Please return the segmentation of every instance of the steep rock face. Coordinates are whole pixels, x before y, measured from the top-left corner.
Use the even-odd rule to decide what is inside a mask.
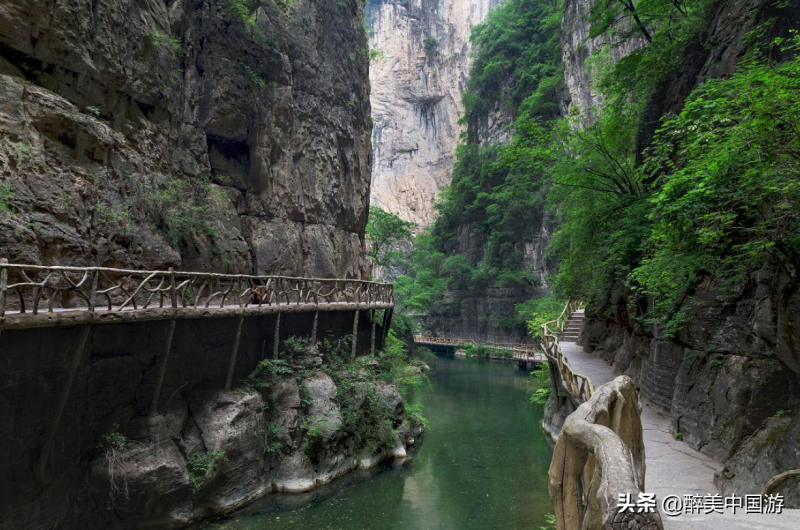
[[[213,391],[189,394],[188,404],[178,397],[166,415],[152,420],[141,441],[129,442],[127,447],[101,452],[93,462],[92,484],[98,498],[108,498],[114,510],[100,510],[91,517],[83,516],[84,524],[102,523],[102,528],[177,528],[204,517],[228,513],[267,493],[274,491],[295,492],[311,490],[359,467],[370,467],[388,458],[406,458],[406,447],[422,429],[406,424],[402,399],[396,403],[396,390],[385,397],[390,420],[399,433],[391,444],[395,449],[382,448],[375,452],[356,454],[353,435],[345,430],[337,397],[337,388],[328,374],[322,373],[300,382],[293,378],[281,380],[275,393]],[[297,387],[302,387],[308,403],[304,405],[298,398]],[[311,429],[317,422],[321,426],[318,439]]]
[[[371,126],[362,0],[301,0],[281,11],[273,2],[260,3],[255,11],[241,11],[233,0],[97,1],[11,0],[0,7],[0,205],[0,241],[4,256],[13,261],[142,267],[180,267],[184,269],[358,277],[364,272],[363,238],[369,195]]]
[[[374,125],[373,136],[374,163],[372,183],[372,199],[374,204],[420,226],[428,226],[433,220],[433,207],[440,188],[449,184],[461,127],[456,123],[463,108],[461,96],[465,89],[471,62],[468,53],[470,49],[469,38],[471,28],[485,18],[490,9],[500,4],[502,0],[368,0],[366,9],[368,24],[371,30],[370,47],[373,53],[370,69],[371,95]]]
[[[795,449],[799,444],[798,429],[788,427],[797,423],[797,411],[800,404],[800,373],[790,365],[797,350],[786,350],[781,345],[798,339],[797,325],[786,327],[786,321],[800,309],[800,298],[797,293],[784,300],[781,286],[762,281],[759,285],[743,285],[733,297],[711,284],[696,295],[694,305],[687,313],[685,327],[675,339],[659,340],[654,330],[641,328],[630,321],[624,299],[610,301],[586,320],[581,338],[582,344],[614,366],[617,372],[631,376],[636,381],[642,395],[671,418],[673,431],[680,434],[687,443],[725,463],[725,468],[716,479],[725,492],[758,493],[770,477],[786,470],[800,467],[800,459]],[[781,492],[796,500],[800,492],[797,484],[788,484]]]
[[[758,493],[770,477],[787,469],[800,467],[797,408],[800,403],[800,326],[796,317],[800,304],[796,282],[787,281],[776,267],[766,266],[735,286],[712,280],[703,283],[685,314],[685,326],[675,338],[660,339],[658,329],[645,328],[631,316],[632,293],[612,293],[606,300],[587,309],[588,316],[581,334],[581,344],[621,372],[634,378],[642,396],[671,417],[673,431],[680,434],[687,443],[725,463],[725,469],[715,478],[723,493]],[[729,2],[722,0],[711,6],[705,28],[688,51],[680,67],[661,82],[640,126],[638,145],[646,146],[662,115],[681,109],[684,99],[703,79],[730,75],[747,47],[747,34],[767,20],[775,20],[765,41],[800,22],[800,10],[787,5],[781,8],[769,1]],[[592,74],[585,61],[591,50],[603,44],[595,39],[586,40],[590,26],[586,17],[591,1],[571,0],[565,4],[565,34],[562,40],[569,93],[566,103],[582,107],[599,102],[592,88]],[[788,481],[780,491],[795,506],[800,498],[800,486]],[[612,60],[631,52],[632,48],[612,51]]]
[[[427,331],[438,336],[449,336],[487,342],[510,343],[526,342],[530,340],[525,326],[516,322],[516,305],[548,294],[550,288],[546,280],[550,264],[546,260],[544,254],[550,236],[549,227],[547,223],[539,227],[539,233],[533,233],[530,240],[519,242],[525,253],[524,266],[538,274],[534,283],[523,288],[491,287],[479,288],[477,292],[455,289],[448,289],[439,304],[432,308],[425,325]],[[462,234],[459,238],[459,242],[476,247],[477,255],[482,256],[484,251],[483,244],[476,238]],[[480,258],[473,260],[470,253],[466,253],[474,266]]]
[[[565,89],[562,105],[562,111],[565,115],[571,113],[586,114],[594,106],[603,100],[594,87],[597,74],[587,60],[596,52],[607,48],[609,62],[613,64],[644,44],[643,39],[633,38],[621,44],[612,44],[613,39],[606,35],[590,37],[591,26],[590,19],[591,8],[597,0],[565,0],[562,18],[562,37],[561,41],[562,59],[565,70]]]
[[[327,371],[318,353],[303,356],[288,348],[290,337],[307,337],[315,319],[312,314],[286,313],[281,317],[279,357],[284,361],[282,376],[259,395],[246,391],[247,382],[265,356],[273,357],[275,318],[267,315],[244,318],[233,378],[233,392],[223,392],[230,363],[231,346],[239,330],[238,319],[181,319],[176,322],[172,346],[161,381],[160,365],[169,328],[165,321],[94,325],[77,371],[71,372],[74,353],[84,331],[80,326],[1,331],[0,349],[0,443],[9,457],[0,459],[0,530],[90,529],[135,528],[134,522],[148,521],[152,528],[176,527],[209,514],[227,512],[294,479],[307,485],[352,469],[358,457],[346,445],[354,430],[339,431],[332,443],[320,445],[330,456],[311,450],[319,459],[306,468],[282,463],[305,459],[302,423],[318,405],[340,396],[328,383],[319,393],[309,382],[311,373]],[[197,495],[193,495],[189,459],[192,455],[224,450],[227,458],[219,476],[210,474]],[[339,337],[353,331],[354,312],[321,312],[317,319],[318,335]],[[370,352],[371,322],[362,316],[359,321],[357,356]],[[72,380],[71,390],[56,428],[51,427],[66,382]],[[394,395],[386,397],[387,411],[397,421],[405,410]],[[50,431],[56,440],[42,473],[36,472]],[[111,487],[107,476],[110,462],[116,465],[118,490]],[[403,441],[414,431],[406,422],[396,427]],[[108,453],[126,439],[123,461]],[[150,416],[159,383],[163,381],[156,416]],[[380,390],[385,383],[368,377],[364,378]],[[379,323],[375,333],[383,336]],[[378,456],[395,454],[377,451]]]

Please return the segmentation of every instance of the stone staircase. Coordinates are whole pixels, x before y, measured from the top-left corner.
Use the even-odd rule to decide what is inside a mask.
[[[583,309],[579,309],[572,313],[566,323],[563,331],[562,342],[576,342],[577,340],[585,317]]]

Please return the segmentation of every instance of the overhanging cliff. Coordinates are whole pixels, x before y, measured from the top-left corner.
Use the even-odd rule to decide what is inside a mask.
[[[248,2],[239,0],[93,1],[14,0],[0,5],[0,194],[0,245],[3,256],[17,262],[120,266],[150,269],[173,266],[185,269],[349,277],[364,276],[363,234],[368,210],[371,157],[367,45],[362,23],[363,1]]]

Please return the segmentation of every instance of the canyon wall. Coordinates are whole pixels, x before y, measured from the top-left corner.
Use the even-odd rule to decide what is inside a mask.
[[[368,211],[371,158],[367,43],[363,25],[363,0],[300,0],[290,3],[201,0],[92,1],[12,0],[0,4],[0,249],[13,262],[71,264],[289,274],[332,277],[363,277],[366,273],[363,236]]]
[[[603,302],[590,304],[579,343],[611,364],[618,371],[634,378],[642,396],[671,418],[674,433],[695,448],[725,464],[715,480],[724,494],[759,494],[768,479],[784,470],[800,468],[800,357],[799,294],[796,280],[788,280],[774,264],[767,263],[746,279],[726,283],[712,278],[704,282],[684,309],[685,325],[675,337],[662,338],[658,329],[641,324],[645,308],[636,306],[634,292],[612,293]],[[685,97],[704,79],[730,75],[748,47],[748,34],[767,20],[776,21],[764,37],[767,41],[800,24],[800,11],[797,7],[756,0],[752,2],[718,2],[712,6],[704,29],[689,49],[680,67],[664,79],[649,104],[638,134],[639,148],[647,145],[662,115],[681,109]],[[570,0],[565,5],[564,35],[562,41],[568,91],[567,103],[585,108],[598,100],[592,88],[592,73],[587,67],[588,51],[597,46],[597,40],[586,40],[590,26],[586,17],[590,1]],[[786,495],[787,505],[800,506],[800,485],[788,482],[777,492]],[[551,418],[550,427],[557,429],[563,415],[551,402],[548,407]],[[623,56],[631,50],[619,49],[612,58]]]
[[[0,439],[6,455],[0,461],[0,530],[154,529],[179,528],[207,517],[228,513],[273,491],[307,491],[359,467],[366,468],[387,458],[402,457],[422,429],[406,418],[403,400],[394,387],[357,363],[332,366],[331,356],[350,358],[350,340],[325,348],[289,339],[308,336],[314,324],[321,336],[339,337],[353,331],[353,312],[322,312],[315,324],[313,314],[286,314],[282,316],[280,360],[272,355],[275,316],[255,316],[244,319],[232,390],[224,391],[231,345],[237,332],[238,319],[177,320],[155,415],[150,415],[169,323],[158,322],[94,325],[79,365],[73,373],[69,367],[85,329],[81,326],[3,331],[0,343]],[[66,381],[72,378],[71,390],[55,433],[53,448],[42,470],[38,465]],[[358,339],[359,354],[370,351],[370,322],[361,318]],[[355,381],[347,373],[359,373]]]
[[[456,148],[462,129],[457,122],[463,109],[462,94],[466,87],[471,63],[469,38],[471,28],[485,19],[490,9],[500,4],[502,0],[368,0],[366,8],[367,22],[371,32],[369,43],[372,54],[370,69],[374,161],[372,183],[372,203],[422,227],[431,224],[434,217],[434,205],[440,188],[450,183]]]
[[[233,0],[8,0],[0,4],[0,256],[13,262],[358,278],[370,275],[364,249],[372,158],[367,46],[363,0],[300,0],[289,2]],[[222,392],[236,321],[178,322],[157,414],[148,415],[169,328],[165,322],[101,326],[91,331],[85,353],[74,353],[83,330],[77,327],[1,332],[0,348],[0,433],[6,456],[0,460],[0,529],[17,530],[109,528],[176,528],[202,518],[228,512],[268,491],[307,489],[388,454],[401,455],[405,435],[392,439],[392,447],[359,447],[364,438],[343,420],[344,399],[333,382],[337,375],[313,346],[299,355],[287,346],[290,335],[309,335],[311,315],[289,315],[281,323],[283,371],[268,389],[247,383],[272,344],[273,317],[245,318],[233,392]],[[403,432],[403,403],[393,386],[365,380],[364,392],[383,397],[393,427]],[[339,337],[353,332],[353,313],[319,317],[319,332]],[[64,388],[70,389],[43,473],[36,468]],[[362,317],[358,344],[361,354],[369,350],[369,320]]]

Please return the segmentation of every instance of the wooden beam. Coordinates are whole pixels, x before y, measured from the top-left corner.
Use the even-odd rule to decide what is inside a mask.
[[[354,315],[353,328],[351,350],[351,358],[355,359],[357,351],[358,333],[359,314],[359,310],[357,308]]]
[[[313,321],[311,336],[311,342],[312,346],[316,346],[317,340],[318,327],[318,323],[319,311],[315,311]]]
[[[376,319],[375,310],[371,310],[371,319],[372,323],[371,330],[371,335],[370,352],[373,356],[376,352]]]
[[[168,323],[167,331],[164,348],[160,359],[156,383],[154,393],[151,402],[149,416],[154,418],[158,413],[158,406],[159,402],[167,365],[171,350],[176,324],[176,319],[171,319]]]
[[[83,358],[85,349],[90,335],[91,330],[91,326],[86,326],[81,335],[77,346],[74,351],[68,371],[66,380],[63,384],[60,397],[57,403],[55,411],[48,429],[44,445],[40,454],[37,466],[37,472],[40,478],[44,480],[44,475],[45,469],[49,456],[52,451],[59,425],[61,421],[66,404],[70,395],[76,374]]]
[[[321,303],[319,304],[290,304],[256,305],[243,308],[235,307],[213,308],[195,307],[182,307],[175,309],[169,307],[119,311],[101,309],[91,312],[86,309],[41,312],[34,316],[30,313],[21,314],[17,313],[6,314],[6,330],[86,325],[127,323],[165,320],[171,318],[185,319],[236,318],[242,313],[246,316],[256,316],[283,313],[307,313],[319,311],[332,312],[349,312],[365,306],[361,303]],[[387,309],[393,306],[388,303],[373,303],[369,307],[375,309]]]
[[[276,361],[279,357],[280,328],[281,315],[279,312],[276,316],[273,333],[273,339],[272,358]]]
[[[232,386],[233,378],[241,339],[244,317],[242,314],[237,321],[237,326],[234,340],[231,352],[227,376],[225,386],[225,391],[230,391]]]

